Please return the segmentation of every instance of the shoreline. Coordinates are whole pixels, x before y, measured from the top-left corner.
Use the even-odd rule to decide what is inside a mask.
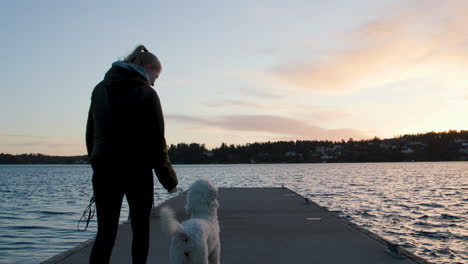
[[[457,163],[468,162],[468,160],[438,160],[436,161],[373,161],[351,162],[290,162],[268,163],[172,163],[172,165],[232,165],[273,165],[290,164],[294,164],[298,165],[303,164],[375,164],[380,164],[389,163],[393,164],[400,163]],[[78,166],[82,166],[87,165],[92,166],[88,163],[0,163],[0,165],[7,165],[11,166],[16,165],[57,165]]]

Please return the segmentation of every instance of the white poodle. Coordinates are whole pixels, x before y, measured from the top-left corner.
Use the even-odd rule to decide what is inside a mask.
[[[189,263],[196,264],[220,264],[220,250],[219,227],[217,213],[217,209],[219,205],[217,200],[218,192],[217,187],[207,180],[198,180],[192,184],[188,192],[185,207],[187,213],[191,215],[191,218],[181,223],[176,220],[173,211],[167,207],[160,208],[162,230],[172,235],[170,251],[170,263],[175,264]]]

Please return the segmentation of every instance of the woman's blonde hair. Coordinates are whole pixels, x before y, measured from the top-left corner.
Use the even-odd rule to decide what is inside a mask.
[[[141,66],[151,65],[153,69],[157,70],[157,69],[161,70],[162,68],[161,64],[158,58],[152,53],[148,51],[144,45],[138,45],[134,51],[124,59],[124,62]]]

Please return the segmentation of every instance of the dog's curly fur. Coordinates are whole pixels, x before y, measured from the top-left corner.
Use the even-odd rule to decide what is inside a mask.
[[[219,225],[217,215],[217,209],[219,205],[217,199],[218,195],[218,191],[217,187],[207,180],[198,180],[193,183],[188,192],[185,209],[187,213],[191,215],[191,218],[181,223],[176,220],[173,212],[170,208],[166,207],[161,208],[160,212],[161,218],[161,226],[164,231],[173,237],[171,239],[170,256],[170,263],[175,264],[183,263],[204,264],[220,264],[220,250]]]

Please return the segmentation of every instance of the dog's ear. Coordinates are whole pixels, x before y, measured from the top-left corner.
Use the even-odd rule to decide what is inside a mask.
[[[219,207],[219,202],[216,200],[213,201],[213,206],[212,204],[213,208],[215,208],[215,209]]]

